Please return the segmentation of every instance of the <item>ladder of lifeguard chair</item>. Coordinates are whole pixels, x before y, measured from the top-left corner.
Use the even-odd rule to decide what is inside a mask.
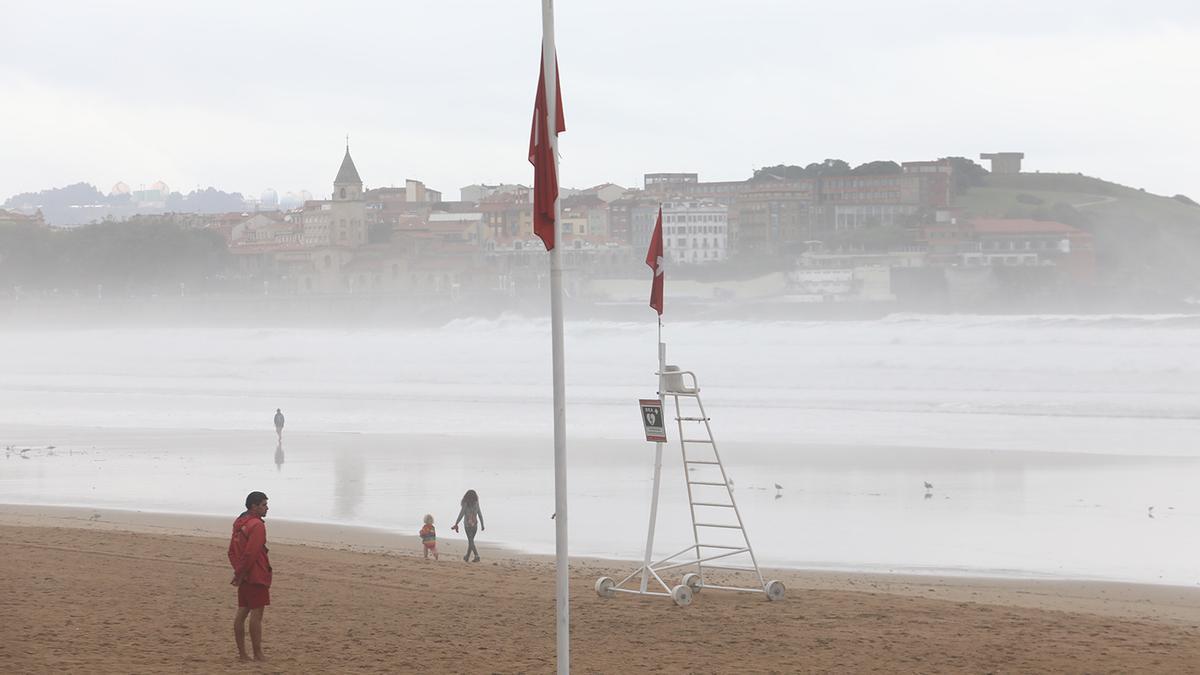
[[[667,395],[674,397],[677,424],[692,523],[698,571],[702,586],[705,582],[702,549],[726,549],[732,557],[742,553],[749,554],[752,567],[758,578],[760,589],[765,584],[742,520],[728,477],[725,471],[699,391],[698,387],[691,391],[667,391]],[[732,529],[740,531],[745,547],[722,544],[702,544],[700,533],[702,529]],[[731,509],[736,519],[736,523],[702,522],[697,519],[696,506],[708,509]],[[693,486],[723,487],[727,502],[720,501],[721,497],[715,497],[710,501],[697,501]],[[714,466],[720,471],[721,482],[693,480],[691,468]],[[688,454],[688,445],[711,447],[711,458],[695,459]],[[698,415],[683,415],[680,398],[695,399]],[[691,435],[685,428],[685,422],[690,423]],[[718,519],[705,516],[706,521]],[[721,565],[708,565],[715,568]]]

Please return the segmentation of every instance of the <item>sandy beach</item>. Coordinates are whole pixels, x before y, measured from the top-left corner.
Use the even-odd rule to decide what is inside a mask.
[[[5,672],[550,672],[554,665],[553,561],[487,548],[480,564],[461,562],[462,541],[443,538],[441,562],[422,561],[415,538],[376,530],[268,519],[276,579],[265,621],[267,664],[253,667],[236,662],[229,628],[235,603],[225,556],[226,519],[125,511],[6,505],[0,509],[0,605],[10,634],[0,645],[0,665]],[[772,574],[788,583],[788,599],[774,604],[756,596],[706,591],[683,610],[661,598],[599,598],[591,588],[596,576],[631,570],[628,563],[579,558],[572,565],[572,665],[575,672],[1187,672],[1200,663],[1200,589],[1150,585],[778,571]]]

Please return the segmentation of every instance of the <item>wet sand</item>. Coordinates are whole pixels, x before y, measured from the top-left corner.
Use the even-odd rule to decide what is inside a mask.
[[[229,519],[109,510],[0,506],[0,608],[9,633],[0,644],[0,668],[7,672],[550,672],[554,666],[553,561],[489,548],[478,565],[461,562],[462,540],[443,537],[441,562],[423,561],[415,538],[377,530],[268,520],[275,583],[264,623],[267,665],[249,666],[236,662],[229,628],[235,605],[225,550]],[[788,583],[788,599],[774,604],[754,595],[704,591],[689,608],[678,608],[664,598],[598,597],[591,588],[597,576],[628,573],[630,563],[579,558],[572,563],[572,665],[575,672],[1187,672],[1200,663],[1200,588],[1094,582],[1011,580],[781,571],[770,575]]]
[[[1140,583],[1196,584],[1200,542],[1193,534],[1200,517],[1200,458],[1135,457],[934,448],[850,447],[730,441],[721,448],[730,478],[736,478],[738,506],[760,561],[775,567],[922,574],[935,570],[981,576],[1102,579]],[[0,502],[136,509],[229,516],[250,489],[267,492],[279,517],[415,533],[425,512],[444,525],[457,515],[459,497],[468,486],[480,493],[488,527],[481,539],[535,553],[554,553],[552,451],[545,437],[287,432],[280,447],[271,427],[258,431],[0,426],[0,444],[28,451],[0,449]],[[571,552],[627,560],[641,555],[651,489],[653,446],[645,440],[572,439],[569,463]],[[679,550],[692,541],[691,518],[676,446],[665,454],[657,534],[659,552]]]

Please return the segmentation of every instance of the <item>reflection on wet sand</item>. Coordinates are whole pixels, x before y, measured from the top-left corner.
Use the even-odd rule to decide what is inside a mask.
[[[285,460],[285,456],[281,439],[276,446],[274,457],[274,462],[277,468],[277,471],[281,471],[282,466]]]
[[[760,564],[884,570],[941,570],[1093,576],[1193,585],[1200,544],[1191,534],[1200,503],[1194,480],[1200,473],[1200,457],[1144,457],[900,447],[837,447],[733,441],[723,444],[722,457],[736,473],[737,501]],[[487,503],[487,539],[537,553],[554,552],[553,487],[544,440],[530,437],[446,435],[293,434],[271,454],[290,453],[287,477],[279,460],[274,476],[251,449],[267,437],[260,432],[199,431],[166,435],[160,430],[74,428],[58,430],[50,440],[45,428],[0,427],[0,447],[14,445],[9,460],[0,459],[5,500],[16,503],[104,505],[133,510],[152,502],[158,512],[219,513],[251,489],[262,489],[273,499],[275,517],[377,527],[415,535],[423,514],[432,513],[448,547],[463,545],[463,537],[449,531],[465,487],[475,488]],[[653,463],[643,440],[573,440],[570,511],[573,554],[640,559],[642,547],[628,524],[645,524]],[[677,451],[665,456],[655,547],[674,551],[694,542],[685,476],[699,478],[681,468]]]
[[[339,518],[354,518],[363,499],[365,492],[366,465],[361,453],[353,450],[336,450],[334,462],[334,515]]]

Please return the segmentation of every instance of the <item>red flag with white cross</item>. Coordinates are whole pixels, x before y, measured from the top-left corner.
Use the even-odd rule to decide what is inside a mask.
[[[535,170],[533,196],[533,224],[535,234],[541,238],[548,252],[555,247],[555,210],[554,205],[559,193],[558,180],[553,147],[550,140],[550,133],[557,135],[566,130],[556,61],[555,83],[556,95],[556,125],[552,133],[548,121],[548,108],[544,63],[540,68],[528,155],[529,162],[533,165]]]
[[[649,247],[645,262],[654,272],[649,304],[661,316],[663,312],[664,275],[664,252],[662,226],[662,209],[660,205],[655,227],[651,235]]]

